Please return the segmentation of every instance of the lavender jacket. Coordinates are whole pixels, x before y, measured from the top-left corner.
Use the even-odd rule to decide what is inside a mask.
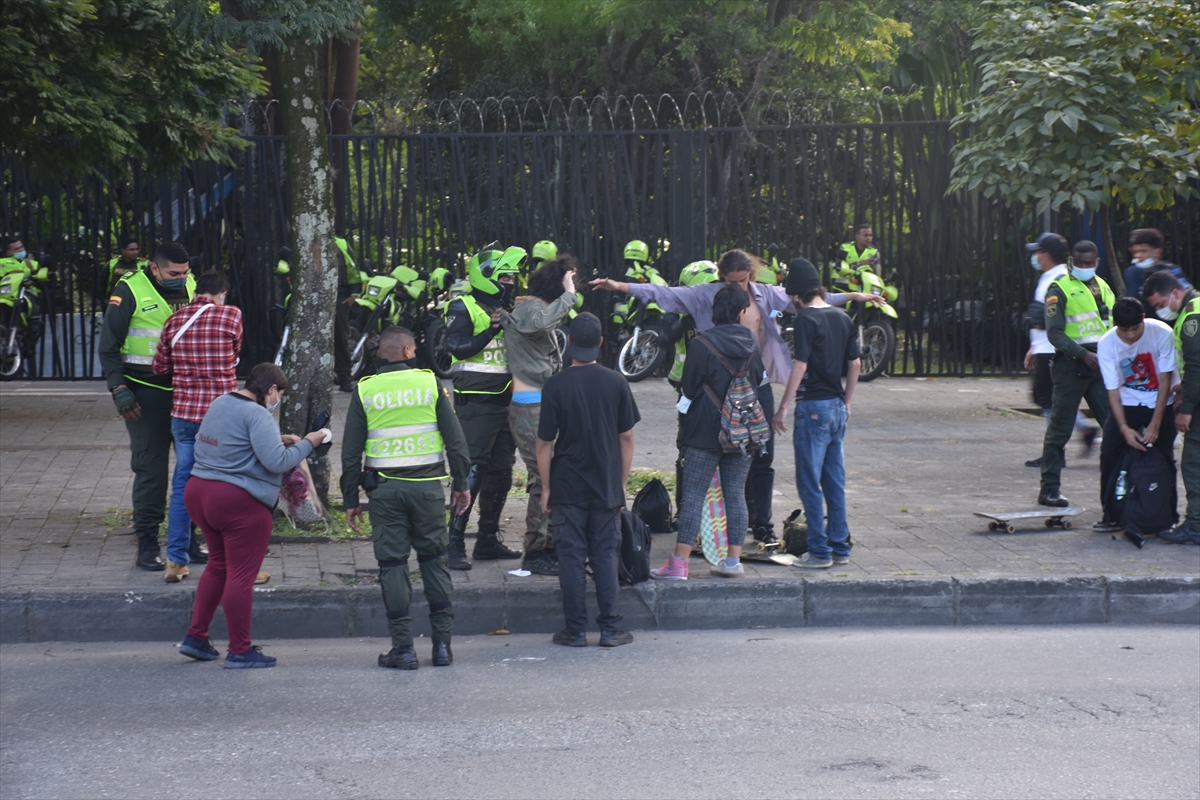
[[[759,343],[764,365],[769,379],[772,383],[786,384],[791,370],[791,357],[777,325],[774,320],[778,313],[795,312],[794,306],[782,287],[751,282],[750,287],[764,322],[766,341]],[[664,287],[651,284],[629,283],[629,294],[643,301],[657,303],[666,313],[683,313],[691,315],[699,333],[713,327],[712,310],[715,295],[726,285],[723,281],[687,287]],[[829,294],[825,300],[831,305],[840,306],[846,304],[846,294]]]

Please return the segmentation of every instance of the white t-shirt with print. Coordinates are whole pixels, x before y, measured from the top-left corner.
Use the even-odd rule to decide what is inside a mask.
[[[1051,283],[1059,278],[1068,274],[1068,268],[1064,265],[1060,264],[1040,274],[1034,295],[1034,301],[1044,304],[1048,287]],[[1055,349],[1048,339],[1048,335],[1045,329],[1030,328],[1029,332],[1030,348],[1034,354],[1053,354]]]
[[[1158,320],[1146,319],[1141,337],[1132,344],[1127,344],[1120,339],[1116,328],[1111,329],[1102,336],[1096,348],[1105,388],[1109,390],[1119,389],[1122,406],[1142,406],[1154,408],[1160,388],[1158,376],[1160,372],[1174,372],[1176,368],[1176,355],[1173,331],[1169,326]],[[1170,385],[1161,388],[1166,391]]]

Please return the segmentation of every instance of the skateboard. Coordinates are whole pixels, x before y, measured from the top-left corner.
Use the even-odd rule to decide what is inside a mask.
[[[975,516],[991,520],[988,524],[989,531],[1005,531],[1013,534],[1017,529],[1017,523],[1022,523],[1026,521],[1044,520],[1044,527],[1053,528],[1072,529],[1072,521],[1068,518],[1077,517],[1087,509],[1080,507],[1059,508],[996,514],[991,514],[980,512],[973,512]]]
[[[728,541],[727,520],[719,477],[719,470],[715,470],[705,496],[699,535],[698,538],[706,559],[714,567],[728,556]]]

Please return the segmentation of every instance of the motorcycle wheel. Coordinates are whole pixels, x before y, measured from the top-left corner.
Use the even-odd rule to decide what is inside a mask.
[[[351,368],[351,380],[357,380],[374,372],[375,353],[378,346],[378,336],[372,336],[367,340],[357,357],[353,357],[353,351],[362,336],[361,322],[353,319],[349,325],[349,341],[352,355]]]
[[[617,359],[619,371],[631,382],[637,382],[653,375],[667,355],[667,349],[662,346],[662,334],[657,328],[649,327],[641,330],[637,338],[637,348],[633,347],[634,339],[631,335],[621,349]]]
[[[13,380],[21,374],[23,361],[21,354],[22,343],[19,337],[15,340],[14,348],[10,351],[8,347],[9,330],[0,325],[0,381],[6,381]]]
[[[555,340],[560,357],[564,357],[568,336],[568,328],[560,327],[555,330]]]
[[[428,324],[422,345],[421,354],[422,359],[440,379],[450,379],[452,359],[446,345],[446,326],[444,320],[439,317],[434,317]]]
[[[868,322],[860,328],[860,348],[861,370],[859,380],[863,382],[871,381],[883,373],[891,362],[895,352],[895,335],[889,319],[877,318]]]

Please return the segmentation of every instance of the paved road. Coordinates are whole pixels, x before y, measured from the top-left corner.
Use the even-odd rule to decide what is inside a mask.
[[[1162,628],[1088,627],[822,631],[766,630],[640,634],[634,645],[610,651],[555,648],[545,636],[471,637],[455,641],[456,665],[404,674],[374,667],[381,640],[269,642],[282,666],[248,673],[187,661],[162,644],[18,645],[0,647],[0,793],[5,797],[409,797],[1039,797],[1196,797],[1200,792],[1200,629],[1175,626]]]

